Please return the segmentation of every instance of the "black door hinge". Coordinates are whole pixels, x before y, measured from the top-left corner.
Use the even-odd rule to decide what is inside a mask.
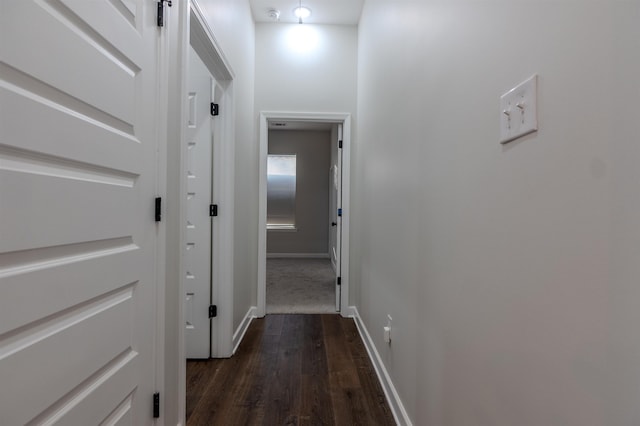
[[[212,102],[211,104],[210,111],[212,116],[218,116],[219,114],[219,104],[215,103]]]
[[[211,204],[210,207],[209,215],[212,217],[214,217],[218,216],[218,205],[216,204]]]
[[[209,308],[209,318],[212,318],[217,317],[217,305],[210,305]]]
[[[341,285],[341,277],[337,277],[337,285]]]
[[[156,197],[155,200],[155,220],[156,222],[160,222],[161,220],[161,197]]]
[[[339,208],[337,213],[338,217],[342,217],[342,208]]]
[[[172,1],[170,0],[159,0],[157,4],[157,26],[159,27],[163,27],[164,25],[164,3],[167,2],[167,4],[170,8],[172,5]]]
[[[339,148],[341,148],[339,149],[343,148],[343,141],[341,140],[339,140],[338,147]]]
[[[160,416],[160,395],[157,391],[153,396],[153,418],[159,418]]]

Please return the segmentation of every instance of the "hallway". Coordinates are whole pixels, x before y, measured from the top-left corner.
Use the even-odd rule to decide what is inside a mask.
[[[206,425],[359,425],[395,425],[394,420],[353,320],[334,315],[269,315],[253,321],[237,353],[231,359],[217,359],[206,361],[189,361],[187,367],[187,424],[191,426]]]
[[[398,425],[640,426],[640,131],[640,0],[580,1],[454,1],[306,0],[310,14],[301,24],[293,12],[301,0],[194,0],[169,2],[165,0],[0,0],[0,384],[0,426],[34,424],[92,425],[109,424],[185,426],[187,410],[192,424],[391,424],[391,413]],[[341,315],[290,311],[266,314],[266,199],[270,128],[311,121],[344,127],[331,140],[338,163],[312,158],[323,169],[322,188],[332,184],[343,202],[315,207],[342,231],[328,249],[273,250],[270,255],[326,255],[340,260],[335,283]],[[203,355],[234,358],[190,363],[186,396],[186,335],[202,330]],[[287,236],[319,229],[297,217]],[[206,82],[194,77],[195,67],[207,70]],[[212,154],[198,155],[199,147],[211,142]],[[305,172],[296,168],[296,195]],[[193,129],[204,129],[202,142]]]

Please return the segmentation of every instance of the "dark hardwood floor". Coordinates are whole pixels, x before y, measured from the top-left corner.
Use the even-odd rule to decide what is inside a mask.
[[[187,426],[216,425],[234,426],[239,425],[396,425],[391,412],[353,320],[334,315],[268,315],[263,319],[257,319],[252,322],[237,353],[232,358],[203,361],[189,361],[187,365]]]

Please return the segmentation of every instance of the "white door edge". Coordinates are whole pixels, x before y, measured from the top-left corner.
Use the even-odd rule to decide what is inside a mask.
[[[343,130],[342,175],[342,239],[341,250],[342,254],[341,271],[341,287],[340,314],[344,317],[348,317],[350,312],[349,305],[349,261],[348,257],[349,249],[350,197],[350,158],[351,136],[351,114],[347,113],[281,112],[269,111],[262,111],[260,115],[259,130],[259,190],[258,211],[259,215],[258,230],[258,251],[257,255],[258,263],[257,288],[257,317],[263,317],[266,313],[266,246],[267,234],[266,225],[267,203],[267,164],[268,142],[268,122],[272,120],[284,121],[317,122],[342,124]]]
[[[342,228],[343,224],[342,209],[343,207],[342,174],[344,166],[343,161],[343,147],[340,147],[340,143],[343,139],[343,126],[341,122],[337,126],[337,131],[336,140],[332,140],[331,143],[338,145],[337,158],[337,186],[336,205],[335,207],[338,213],[336,215],[336,249],[337,253],[336,260],[336,274],[337,274],[335,286],[336,310],[341,311],[341,304],[343,289],[341,284],[342,276],[342,263],[343,258],[342,241]]]

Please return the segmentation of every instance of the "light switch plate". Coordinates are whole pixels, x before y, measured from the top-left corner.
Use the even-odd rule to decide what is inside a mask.
[[[504,144],[514,140],[522,136],[529,134],[538,130],[537,109],[537,84],[538,76],[534,75],[500,97],[500,143]]]

